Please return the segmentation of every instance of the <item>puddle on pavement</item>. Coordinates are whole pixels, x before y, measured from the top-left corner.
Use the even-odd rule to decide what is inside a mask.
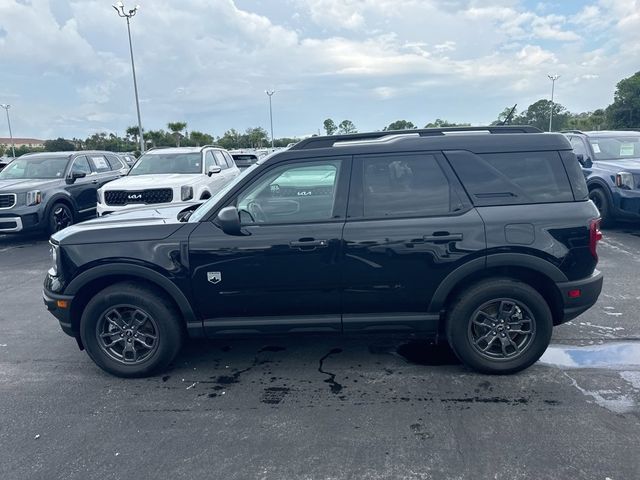
[[[557,345],[551,345],[538,362],[564,368],[607,368],[640,367],[640,343],[614,343],[603,345],[575,346]]]

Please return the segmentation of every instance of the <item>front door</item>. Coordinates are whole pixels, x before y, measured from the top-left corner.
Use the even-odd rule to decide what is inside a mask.
[[[74,173],[84,173],[85,177],[76,179],[74,183],[67,185],[67,189],[76,203],[79,215],[83,215],[96,208],[97,200],[97,192],[98,184],[97,175],[91,166],[86,156],[82,155],[74,159],[67,175],[70,176]]]
[[[354,161],[348,218],[344,229],[343,240],[345,245],[343,330],[431,330],[437,327],[439,312],[429,312],[428,307],[433,294],[447,274],[466,261],[481,255],[486,243],[483,220],[471,206],[441,153],[426,153],[355,156]]]
[[[329,159],[292,161],[272,166],[244,188],[228,205],[235,205],[240,212],[244,236],[228,236],[212,222],[202,222],[191,235],[189,241],[189,259],[194,297],[207,334],[309,331],[340,332],[341,328],[340,281],[342,250],[342,232],[346,210],[346,197],[350,168],[350,157],[334,157]]]

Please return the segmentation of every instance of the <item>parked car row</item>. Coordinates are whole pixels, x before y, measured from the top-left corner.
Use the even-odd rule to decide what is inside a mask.
[[[19,157],[0,172],[0,233],[15,233],[41,230],[53,233],[96,214],[100,216],[134,207],[193,201],[203,201],[212,196],[240,173],[230,154],[221,148],[208,146],[200,148],[170,148],[149,150],[130,168],[131,156],[99,151],[30,153]]]

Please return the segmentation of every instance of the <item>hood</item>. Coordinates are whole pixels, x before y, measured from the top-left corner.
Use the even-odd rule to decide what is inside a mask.
[[[130,175],[114,180],[106,185],[101,189],[110,191],[119,189],[130,190],[139,190],[151,188],[173,188],[193,184],[203,179],[204,174],[152,174],[148,175]]]
[[[155,240],[161,240],[171,235],[186,224],[178,220],[178,215],[182,210],[199,205],[198,201],[163,207],[148,207],[134,208],[87,221],[67,228],[51,236],[52,240],[61,244],[104,243]]]
[[[40,189],[45,189],[49,187],[57,186],[65,180],[61,178],[59,179],[0,179],[0,192],[14,193],[17,191],[26,191]]]
[[[594,162],[594,166],[605,169],[610,169],[614,173],[623,172],[627,172],[636,174],[640,174],[640,158],[631,158],[623,160],[598,160]]]

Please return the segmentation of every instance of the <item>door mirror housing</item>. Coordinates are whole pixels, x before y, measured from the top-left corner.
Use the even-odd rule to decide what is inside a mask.
[[[86,173],[82,172],[76,172],[71,172],[71,174],[67,177],[66,182],[69,184],[74,184],[77,179],[86,177]]]
[[[240,217],[238,209],[234,206],[230,206],[224,208],[219,211],[216,220],[217,225],[227,234],[237,236],[242,235]]]
[[[214,165],[210,166],[207,172],[207,174],[210,178],[213,174],[217,174],[221,172],[221,167],[217,165]]]
[[[586,157],[582,154],[577,154],[576,157],[580,164],[585,168],[590,168],[594,165],[593,164],[590,158]]]

